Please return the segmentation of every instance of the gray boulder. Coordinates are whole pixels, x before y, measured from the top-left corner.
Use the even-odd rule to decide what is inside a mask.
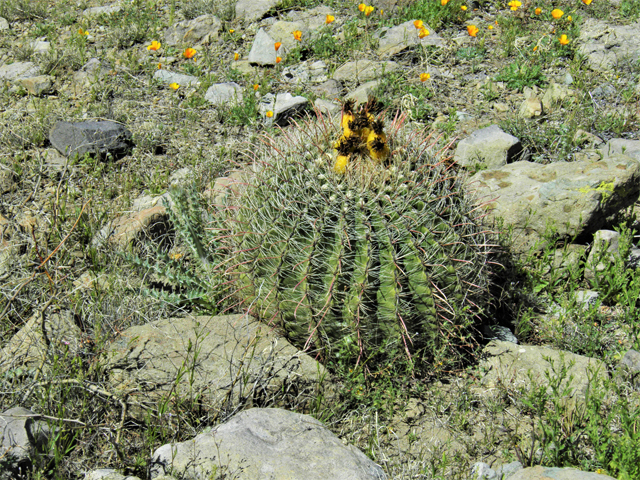
[[[260,28],[254,39],[248,58],[250,65],[265,66],[275,66],[277,54],[274,46],[275,42],[273,39],[264,29]]]
[[[324,373],[323,367],[306,354],[297,350],[284,339],[277,336],[271,327],[244,315],[210,316],[165,319],[126,329],[109,348],[110,388],[119,393],[133,395],[140,399],[140,404],[132,408],[132,414],[144,417],[145,407],[154,408],[171,395],[202,404],[202,408],[216,411],[222,418],[231,414],[241,407],[252,405],[255,398],[261,398],[261,404],[285,405],[290,401],[301,407],[313,401]]]
[[[164,40],[167,45],[172,46],[182,44],[190,46],[206,44],[217,39],[222,24],[219,18],[213,15],[208,14],[197,17],[191,20],[180,22],[168,28],[165,32]]]
[[[608,378],[605,364],[600,360],[541,346],[519,345],[510,342],[491,340],[483,350],[483,360],[479,363],[480,370],[486,372],[481,380],[481,385],[489,390],[502,384],[514,389],[522,389],[526,390],[531,386],[546,386],[550,384],[547,375],[556,376],[563,366],[567,366],[567,376],[563,379],[560,389],[568,388],[571,396],[583,396],[589,384],[589,376],[592,371],[597,373],[600,378]]]
[[[620,255],[620,241],[621,233],[610,230],[600,230],[595,233],[592,246],[588,256],[584,275],[586,279],[594,279],[597,272],[601,272],[607,269],[615,261],[616,257]]]
[[[0,480],[7,480],[26,477],[26,473],[32,466],[32,458],[34,454],[44,452],[51,436],[51,432],[46,422],[39,419],[38,415],[24,407],[15,407],[0,413],[0,435],[1,439],[0,454]]]
[[[88,153],[97,154],[103,157],[108,154],[119,156],[128,153],[132,145],[132,133],[118,122],[106,121],[69,122],[57,122],[49,133],[49,139],[51,143],[59,152],[68,157]]]
[[[349,480],[382,479],[387,478],[382,469],[356,448],[345,444],[313,417],[279,409],[255,408],[239,413],[224,424],[183,443],[164,445],[154,452],[150,476],[152,480],[167,472],[185,479],[209,478],[216,472],[223,472],[241,480],[267,479],[310,480]]]
[[[473,190],[480,200],[485,202],[486,216],[483,221],[490,225],[498,218],[504,219],[505,227],[511,226],[514,230],[514,251],[526,254],[532,247],[539,249],[545,248],[542,238],[550,225],[554,227],[559,239],[570,239],[575,235],[591,234],[607,225],[607,218],[637,201],[640,185],[640,164],[635,160],[625,155],[614,155],[596,162],[592,161],[560,162],[544,165],[523,161],[479,172],[468,180],[468,189]]]
[[[507,477],[511,480],[616,480],[605,474],[585,472],[572,468],[558,468],[554,467],[534,466],[517,471],[513,476]]]
[[[519,139],[503,131],[496,125],[492,125],[475,131],[470,135],[459,142],[454,155],[454,161],[462,166],[472,168],[478,166],[493,168],[502,166],[519,159],[522,152],[522,147]]]
[[[51,92],[53,85],[53,77],[46,75],[39,75],[39,76],[23,78],[19,78],[15,80],[16,84],[21,86],[31,94],[35,96],[41,96],[50,92]]]
[[[409,48],[420,45],[425,46],[435,46],[440,47],[444,46],[443,39],[430,27],[426,24],[423,25],[430,33],[422,39],[419,38],[419,30],[416,29],[412,20],[394,27],[386,29],[382,29],[377,35],[379,39],[378,54],[384,56],[392,56],[400,53]]]

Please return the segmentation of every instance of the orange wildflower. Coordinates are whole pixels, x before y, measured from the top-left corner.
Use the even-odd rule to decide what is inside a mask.
[[[276,64],[280,63],[282,61],[282,57],[278,57],[280,56],[276,57]]]
[[[415,28],[419,30],[423,28],[424,25],[422,20],[415,20],[413,23]]]
[[[277,42],[274,44],[275,50],[276,51],[278,51],[282,44],[281,42]]]
[[[475,38],[479,30],[477,26],[473,25],[468,25],[467,28],[469,35]]]
[[[298,30],[292,32],[295,39],[295,40],[300,41],[301,41],[302,32]]]
[[[183,52],[183,56],[188,59],[190,59],[195,56],[196,52],[197,53],[195,49],[190,47],[184,50],[186,51]]]
[[[536,8],[534,12],[536,16],[537,15],[540,15],[542,11],[541,8],[537,7],[539,8]]]
[[[559,43],[564,46],[565,45],[567,45],[570,41],[567,36],[566,34],[562,34],[559,38]]]
[[[329,24],[335,21],[335,17],[332,15],[327,15],[326,18],[325,23],[328,24]]]
[[[426,28],[422,27],[420,30],[418,35],[420,39],[421,39],[429,35],[430,33]]]
[[[150,45],[147,46],[147,50],[152,51],[157,51],[160,47],[161,49],[161,43],[157,41],[153,40]]]
[[[235,61],[239,60],[240,56],[238,52],[235,52],[234,55],[234,59]]]
[[[552,17],[557,20],[561,18],[564,14],[564,13],[562,10],[558,9],[554,9],[551,13]]]
[[[273,117],[274,114],[273,111],[270,110],[266,112],[266,117],[270,118]]]
[[[366,4],[362,3],[358,5],[358,8],[360,12],[364,12],[365,8],[366,8]]]

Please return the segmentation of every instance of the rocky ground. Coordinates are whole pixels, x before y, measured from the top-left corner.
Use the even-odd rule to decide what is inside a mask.
[[[76,478],[127,475],[154,479],[169,471],[165,444],[190,441],[218,426],[228,434],[244,422],[256,422],[291,453],[290,465],[309,462],[319,477],[334,478],[304,444],[323,441],[335,464],[360,471],[364,478],[541,478],[541,470],[521,470],[538,465],[581,469],[547,474],[587,480],[592,471],[622,479],[638,478],[640,334],[636,237],[638,226],[629,209],[637,202],[640,171],[640,53],[638,1],[487,2],[383,0],[373,5],[313,1],[138,0],[113,3],[0,0],[0,408],[4,414],[0,478]],[[203,204],[212,205],[225,185],[236,183],[266,134],[276,141],[303,119],[319,115],[337,139],[342,101],[351,98],[363,103],[370,94],[382,101],[382,117],[389,126],[398,112],[457,165],[489,207],[488,220],[502,218],[508,277],[492,318],[470,363],[426,377],[327,369],[270,330],[244,317],[204,317],[212,305],[148,295],[160,287],[159,258],[184,259],[184,272],[197,268],[184,245],[173,243],[172,219],[167,212],[170,187],[193,184]],[[250,441],[231,437],[227,464],[208,457],[205,470],[216,478],[258,478],[243,456]],[[294,431],[307,421],[317,430],[303,445],[290,445],[277,429],[287,424]],[[18,453],[7,433],[21,431],[27,453]],[[315,417],[323,423],[277,410],[263,413],[250,407],[276,407]],[[188,459],[171,473],[191,479]],[[554,231],[546,230],[548,218],[557,220]],[[97,135],[85,122],[99,121]]]

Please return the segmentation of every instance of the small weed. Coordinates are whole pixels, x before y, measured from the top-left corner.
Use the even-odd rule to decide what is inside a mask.
[[[504,82],[508,88],[522,91],[526,87],[536,86],[541,87],[547,84],[546,78],[543,74],[540,66],[535,64],[519,62],[514,62],[505,66],[505,67],[495,78],[495,80]]]

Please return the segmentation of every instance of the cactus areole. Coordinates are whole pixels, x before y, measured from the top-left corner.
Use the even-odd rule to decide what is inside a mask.
[[[335,135],[324,122],[308,122],[286,130],[276,139],[269,140],[255,152],[258,170],[230,211],[232,266],[226,270],[233,278],[234,292],[251,314],[278,327],[293,344],[328,361],[358,362],[383,357],[389,359],[405,356],[435,365],[447,365],[474,347],[473,330],[489,300],[488,287],[490,244],[475,217],[476,205],[465,196],[461,179],[449,165],[433,153],[433,141],[401,127],[397,119],[391,126],[388,162],[375,161],[375,155],[336,151]],[[335,169],[337,154],[348,153],[350,158],[344,168]],[[383,135],[377,123],[378,138]]]

